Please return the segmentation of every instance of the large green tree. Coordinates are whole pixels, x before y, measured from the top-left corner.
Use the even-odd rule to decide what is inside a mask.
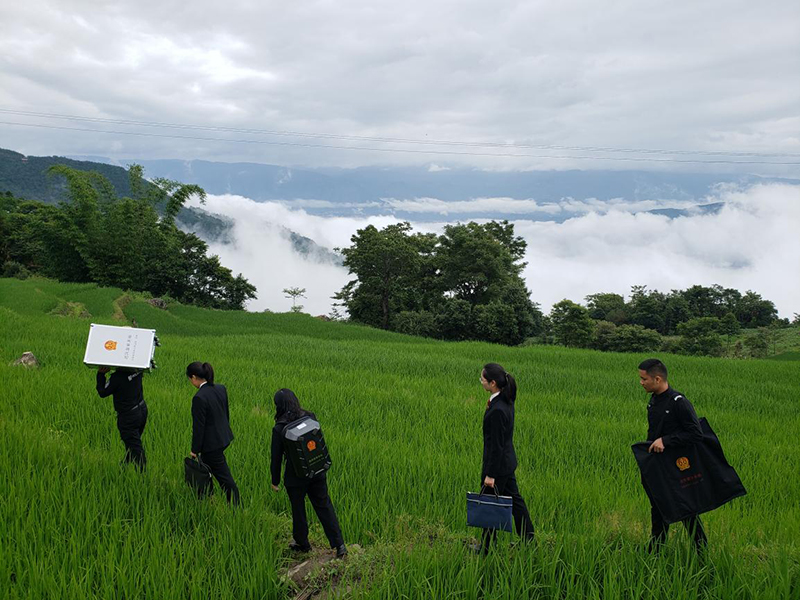
[[[479,224],[473,222],[446,226],[441,235],[413,233],[409,222],[391,225],[379,230],[372,225],[360,230],[351,238],[352,245],[342,250],[345,265],[355,277],[335,297],[347,308],[352,320],[383,328],[450,339],[486,339],[508,344],[518,344],[541,328],[542,316],[520,276],[525,248],[524,239],[514,235],[513,225],[505,221]]]
[[[256,288],[240,275],[234,277],[230,270],[221,265],[218,258],[207,254],[208,246],[194,235],[182,232],[175,225],[174,218],[185,202],[194,194],[204,200],[205,192],[197,186],[162,180],[152,183],[144,180],[142,168],[134,165],[129,170],[131,197],[117,197],[114,186],[100,174],[57,165],[49,169],[49,176],[66,180],[66,198],[57,206],[34,202],[21,202],[6,195],[1,202],[3,238],[13,241],[0,246],[4,263],[11,261],[23,265],[27,270],[64,281],[89,282],[170,296],[182,302],[217,308],[243,308],[246,301],[255,297]]]
[[[400,312],[421,308],[419,289],[417,284],[424,269],[420,251],[425,249],[430,240],[427,236],[410,235],[411,225],[405,222],[390,225],[381,230],[371,225],[359,230],[351,238],[352,246],[340,250],[344,258],[344,264],[356,278],[348,283],[335,297],[345,305],[352,320],[389,330],[394,316]]]
[[[565,298],[553,306],[550,316],[554,335],[558,344],[570,347],[586,348],[591,345],[595,331],[595,325],[586,308]]]

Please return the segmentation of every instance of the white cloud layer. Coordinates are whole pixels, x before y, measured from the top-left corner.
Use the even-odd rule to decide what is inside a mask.
[[[722,189],[714,200],[727,203],[719,213],[670,219],[659,215],[631,212],[631,207],[621,203],[618,208],[590,211],[561,223],[514,219],[516,232],[528,242],[524,276],[535,300],[548,312],[552,304],[566,297],[581,303],[586,295],[598,292],[615,292],[627,295],[632,285],[643,285],[666,292],[696,284],[718,284],[744,291],[751,289],[774,301],[784,318],[800,311],[800,186],[762,185],[743,190]],[[327,314],[330,310],[330,297],[350,279],[344,267],[310,261],[296,254],[275,226],[280,225],[312,239],[328,248],[348,246],[355,231],[371,223],[379,228],[398,220],[390,215],[366,218],[314,216],[278,203],[258,203],[238,196],[210,196],[205,209],[234,218],[235,245],[211,245],[226,265],[248,277],[259,289],[259,299],[251,304],[250,310],[287,311],[292,304],[280,291],[286,287],[306,287],[308,299],[302,302],[311,314]],[[414,225],[417,231],[440,231],[442,223],[422,223]]]

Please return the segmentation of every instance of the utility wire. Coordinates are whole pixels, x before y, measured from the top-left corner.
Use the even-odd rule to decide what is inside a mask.
[[[366,136],[243,128],[130,120],[124,119],[115,119],[9,109],[0,107],[0,113],[12,115],[119,125],[127,125],[145,127],[208,131],[257,135],[264,135],[377,142],[399,144],[410,144],[485,148],[549,150],[614,153],[654,154],[659,155],[683,155],[772,158],[800,158],[800,154],[716,151],[704,150],[633,148],[594,146],[541,145],[489,142],[475,142]]]
[[[0,121],[0,125],[16,126],[46,129],[146,137],[218,142],[223,142],[280,146],[349,150],[357,150],[377,152],[467,156],[534,158],[560,160],[594,160],[640,162],[680,163],[703,164],[740,164],[800,166],[800,162],[727,160],[723,159],[703,160],[628,156],[620,157],[603,156],[549,155],[545,154],[511,153],[466,152],[446,150],[428,150],[401,148],[387,148],[356,146],[348,146],[292,142],[283,142],[264,140],[190,136],[144,132],[105,130],[27,123]]]

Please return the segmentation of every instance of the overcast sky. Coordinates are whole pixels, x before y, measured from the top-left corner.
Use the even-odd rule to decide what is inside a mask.
[[[549,158],[555,156],[666,157],[658,154],[608,154],[579,148],[601,147],[796,154],[768,159],[777,162],[800,162],[800,3],[795,0],[725,0],[692,2],[579,0],[511,2],[435,1],[348,2],[170,1],[27,0],[0,2],[0,109],[88,117],[334,135],[580,147],[570,150],[405,144],[333,138],[258,135],[197,129],[183,130],[57,119],[0,112],[0,121],[42,126],[0,125],[0,146],[32,154],[88,154],[116,157],[240,160],[290,165],[445,164],[500,169],[557,168],[705,168],[681,163],[645,163]],[[59,130],[51,126],[211,138],[234,138],[248,143]],[[733,166],[751,172],[797,175],[798,166]],[[272,145],[263,142],[372,148],[361,150]],[[500,152],[533,155],[522,157],[475,156]],[[421,154],[421,149],[465,154]]]

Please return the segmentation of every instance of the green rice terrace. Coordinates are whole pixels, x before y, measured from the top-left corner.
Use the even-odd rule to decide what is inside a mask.
[[[800,391],[798,363],[792,360],[739,360],[664,356],[673,386],[684,393],[715,430],[749,493],[703,517],[710,543],[707,561],[698,562],[682,525],[673,526],[667,548],[657,557],[642,551],[649,534],[649,506],[629,444],[645,439],[647,397],[638,384],[637,365],[645,355],[604,353],[549,346],[507,347],[482,343],[450,343],[406,336],[297,314],[257,314],[208,310],[174,304],[159,309],[142,296],[86,284],[62,284],[36,278],[23,281],[0,278],[0,479],[4,482],[0,509],[0,598],[63,599],[293,598],[297,597],[396,598],[721,599],[800,599]],[[286,548],[292,529],[287,496],[270,489],[269,452],[275,390],[289,387],[321,421],[334,464],[327,479],[351,556],[311,571],[298,588],[286,575],[296,560]],[[527,546],[506,533],[486,559],[473,554],[467,546],[479,533],[466,527],[465,492],[478,490],[482,449],[481,424],[487,396],[479,383],[479,368],[489,361],[499,362],[518,379],[515,443],[520,464],[516,475],[536,529],[536,542]],[[126,325],[156,329],[162,344],[155,354],[159,367],[143,380],[150,415],[143,438],[149,464],[145,474],[119,466],[123,453],[110,400],[97,397],[93,371],[81,363],[90,322]],[[192,389],[183,372],[193,360],[209,361],[229,393],[234,441],[225,455],[242,493],[242,507],[230,508],[221,494],[200,502],[184,482],[182,460],[190,451]],[[312,544],[319,550],[327,547],[319,522],[310,514]],[[41,364],[30,368],[11,364],[29,350]]]

